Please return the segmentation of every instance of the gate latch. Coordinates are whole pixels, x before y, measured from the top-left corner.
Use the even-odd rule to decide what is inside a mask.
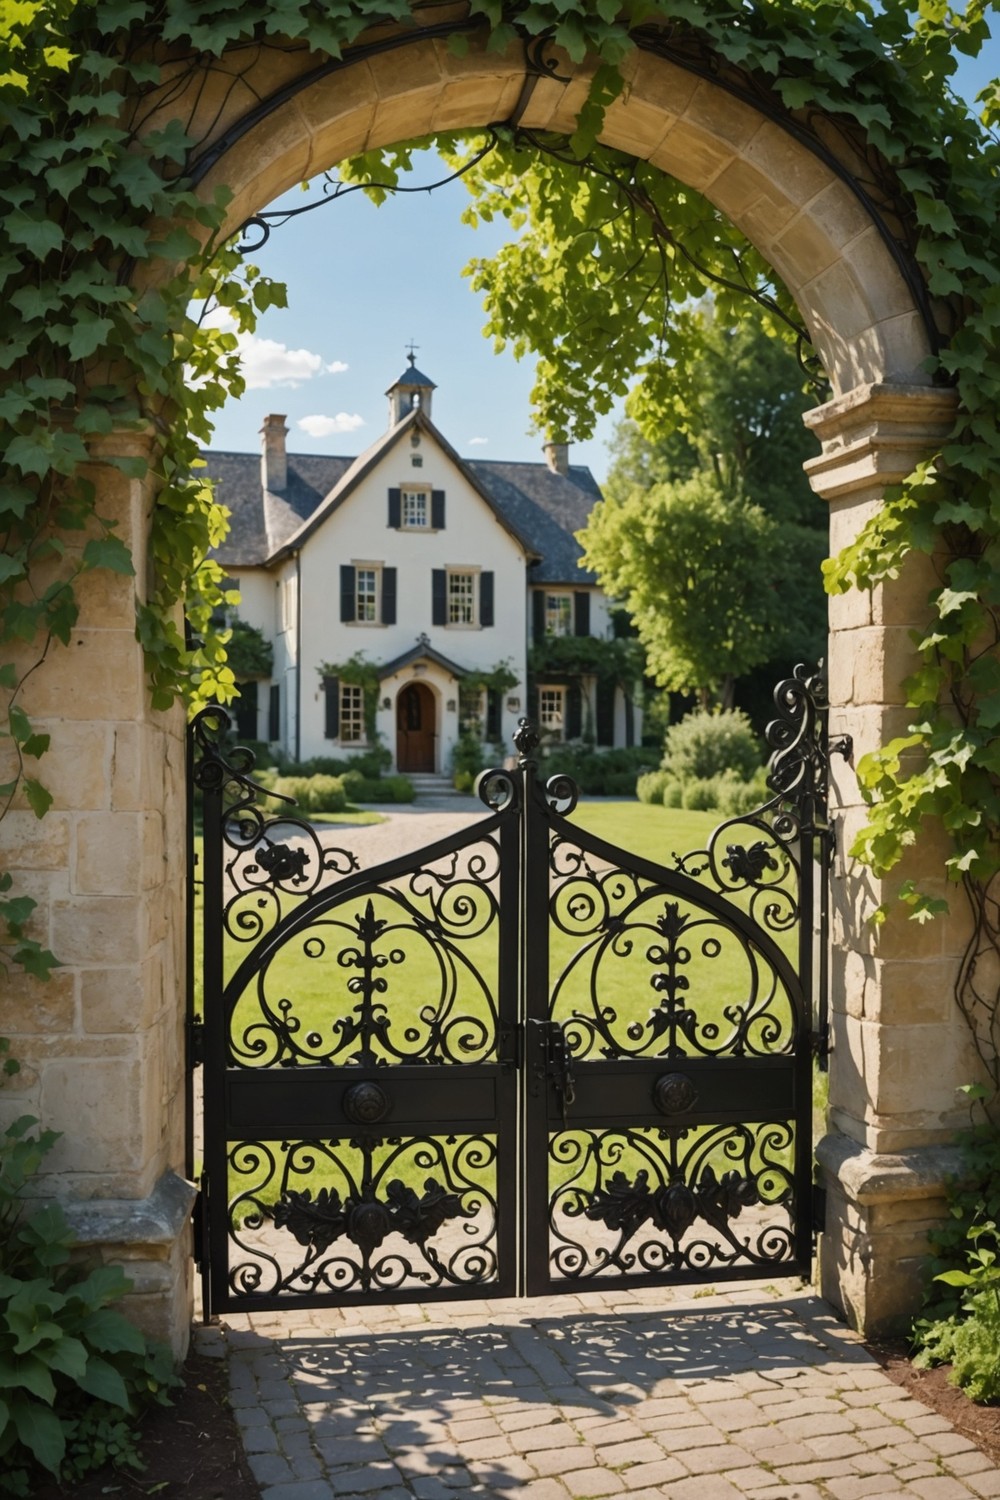
[[[559,1095],[564,1127],[567,1122],[567,1111],[575,1102],[575,1083],[572,1065],[572,1054],[564,1028],[559,1022],[549,1021],[546,1026],[547,1036],[547,1072]]]

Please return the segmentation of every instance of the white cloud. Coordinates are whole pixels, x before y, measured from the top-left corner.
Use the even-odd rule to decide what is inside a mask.
[[[479,446],[488,444],[489,440],[488,438],[480,436],[475,436],[469,439],[469,446]]]
[[[229,309],[217,304],[204,314],[201,320],[202,326],[217,329],[224,332],[235,332],[237,327],[234,317]]]
[[[337,374],[345,372],[349,369],[349,365],[345,362],[339,360],[335,360],[325,365],[325,373]]]
[[[244,335],[239,337],[239,349],[244,377],[248,390],[263,389],[282,386],[294,388],[304,381],[320,373],[323,363],[321,356],[305,349],[290,349],[282,343],[253,335]]]
[[[321,438],[335,434],[352,432],[364,425],[364,419],[358,414],[341,412],[332,417],[318,414],[306,416],[297,420],[297,426],[313,438]]]

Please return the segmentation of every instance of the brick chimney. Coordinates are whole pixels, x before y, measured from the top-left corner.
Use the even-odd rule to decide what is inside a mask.
[[[554,473],[562,475],[568,474],[569,464],[569,444],[565,442],[558,442],[550,440],[543,445],[543,450],[548,467]]]
[[[262,485],[265,490],[282,495],[287,487],[287,465],[286,438],[288,431],[284,414],[272,414],[265,417],[261,430],[262,445],[261,466]]]

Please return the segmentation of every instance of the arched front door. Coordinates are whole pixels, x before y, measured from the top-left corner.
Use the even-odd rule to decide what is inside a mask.
[[[397,740],[396,761],[399,772],[433,772],[435,768],[435,706],[433,694],[426,685],[414,682],[407,685],[400,692],[397,699]]]

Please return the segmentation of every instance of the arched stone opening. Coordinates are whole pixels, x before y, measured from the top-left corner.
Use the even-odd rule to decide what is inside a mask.
[[[183,1342],[188,1300],[183,1081],[183,726],[180,714],[150,711],[131,617],[131,590],[102,581],[87,593],[72,647],[54,655],[25,691],[25,705],[41,729],[58,722],[50,775],[58,810],[38,833],[25,823],[17,868],[39,903],[48,941],[66,962],[48,993],[24,1007],[22,1095],[51,1126],[64,1129],[53,1185],[68,1198],[81,1238],[128,1262],[149,1324]],[[642,50],[630,60],[627,93],[609,109],[603,140],[662,168],[703,193],[741,228],[788,282],[831,378],[836,397],[809,417],[823,451],[810,467],[815,488],[831,505],[831,549],[839,549],[950,424],[954,398],[931,383],[932,323],[883,224],[851,187],[851,148],[842,141],[821,154],[719,83]],[[839,881],[830,1136],[819,1151],[831,1192],[822,1289],[865,1327],[882,1326],[911,1305],[926,1226],[940,1208],[948,1134],[958,1121],[953,1089],[969,1075],[968,1047],[950,995],[964,933],[958,919],[916,932],[893,920],[877,935],[864,920],[883,888],[854,874]],[[358,151],[425,134],[511,119],[539,128],[569,131],[588,87],[588,71],[560,61],[560,78],[531,71],[519,43],[499,57],[474,43],[464,58],[449,53],[445,37],[416,34],[364,53],[364,37],[342,67],[319,69],[304,46],[262,48],[248,65],[243,53],[192,73],[192,135],[203,138],[194,169],[203,192],[230,186],[229,228],[236,228],[286,188]],[[831,601],[830,661],[833,732],[852,734],[859,753],[882,742],[905,721],[900,684],[909,667],[910,629],[920,624],[930,578],[919,563],[876,591]],[[109,470],[94,453],[101,513],[116,519],[143,575],[152,486]],[[863,816],[853,779],[839,774],[841,851]],[[150,130],[187,111],[177,93],[145,113]],[[154,447],[153,432],[112,441],[126,449]],[[919,856],[932,876],[934,850]]]

